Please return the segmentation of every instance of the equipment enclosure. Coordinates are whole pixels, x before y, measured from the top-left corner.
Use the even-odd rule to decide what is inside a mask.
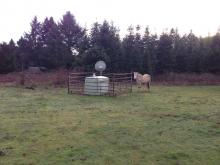
[[[102,95],[111,96],[115,96],[126,93],[131,92],[132,92],[132,73],[110,73],[108,74],[103,74],[103,76],[105,76],[109,78],[108,90],[109,91],[104,94],[99,94]],[[69,73],[68,78],[68,93],[70,94],[74,94],[85,95],[84,89],[85,87],[85,78],[93,75],[93,73],[85,72],[79,72],[81,73],[75,72],[71,72],[73,73]]]

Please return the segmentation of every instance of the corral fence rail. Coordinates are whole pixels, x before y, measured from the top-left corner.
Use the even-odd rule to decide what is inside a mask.
[[[105,88],[105,90],[107,86],[107,92],[104,94],[99,94],[102,95],[111,96],[115,96],[126,93],[132,92],[132,75],[134,74],[130,73],[106,73],[101,75],[109,78],[109,83],[107,84],[101,85],[101,88]],[[69,94],[73,94],[86,95],[85,92],[85,81],[86,77],[90,77],[94,74],[91,72],[70,72],[68,75],[68,92]],[[91,84],[91,88],[93,85],[95,84]],[[99,75],[97,72],[96,75]]]

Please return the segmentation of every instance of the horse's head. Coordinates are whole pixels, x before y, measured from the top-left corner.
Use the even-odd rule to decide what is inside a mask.
[[[133,72],[134,76],[134,80],[135,78],[136,80],[139,73],[137,72]]]

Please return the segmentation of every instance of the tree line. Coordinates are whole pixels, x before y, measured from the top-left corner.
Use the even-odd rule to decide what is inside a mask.
[[[16,43],[12,40],[8,43],[4,42],[0,44],[0,73],[6,73],[24,70],[31,66],[41,66],[45,67],[49,70],[61,68],[72,69],[79,68],[88,71],[94,70],[94,65],[97,60],[104,60],[107,64],[107,72],[123,72],[138,71],[142,73],[156,74],[160,74],[172,72],[179,73],[220,73],[220,31],[213,36],[203,37],[198,37],[191,32],[181,36],[178,32],[178,30],[173,28],[169,31],[164,32],[159,35],[151,33],[149,27],[146,28],[144,34],[141,34],[141,26],[130,26],[126,36],[121,38],[119,34],[119,29],[106,20],[102,23],[95,22],[92,26],[90,31],[78,24],[73,14],[67,11],[59,22],[55,22],[53,17],[45,18],[43,22],[39,22],[36,16],[31,23],[31,30],[23,35]]]

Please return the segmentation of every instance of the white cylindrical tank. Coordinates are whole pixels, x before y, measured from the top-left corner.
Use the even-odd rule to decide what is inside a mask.
[[[89,95],[102,95],[108,93],[109,85],[109,78],[104,76],[96,76],[94,75],[90,77],[86,77],[85,80],[84,94]]]

